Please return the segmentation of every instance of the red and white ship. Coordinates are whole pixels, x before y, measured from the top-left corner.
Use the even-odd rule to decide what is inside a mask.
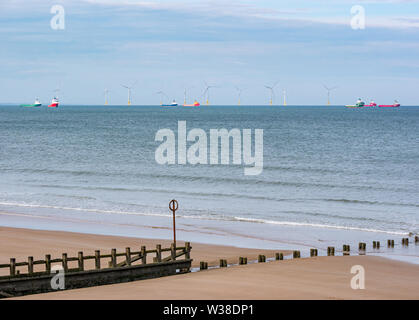
[[[50,105],[48,105],[48,107],[52,107],[57,108],[59,104],[59,102],[58,98],[54,97],[52,100]]]

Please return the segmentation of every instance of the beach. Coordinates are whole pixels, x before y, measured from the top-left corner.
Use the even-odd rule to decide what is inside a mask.
[[[319,257],[270,261],[263,263],[254,263],[243,266],[232,266],[160,278],[95,287],[19,297],[18,299],[181,299],[419,299],[419,269],[417,265],[367,255],[365,256],[351,256]],[[0,263],[7,263],[10,257],[14,257],[18,260],[25,259],[30,255],[41,258],[47,253],[59,257],[64,251],[75,256],[79,250],[87,254],[96,250],[108,250],[115,248],[122,250],[128,246],[133,248],[141,246],[154,247],[158,242],[164,247],[169,245],[170,241],[161,240],[108,236],[67,232],[21,229],[0,227]],[[229,263],[237,263],[239,256],[247,256],[249,261],[257,258],[258,254],[264,254],[268,258],[273,258],[275,252],[282,252],[286,255],[291,252],[280,250],[263,250],[204,244],[192,243],[191,259],[194,259],[193,266],[199,265],[199,261],[207,261],[210,266],[216,266],[220,258],[227,259]],[[353,290],[350,285],[353,275],[350,271],[353,265],[362,265],[365,270],[365,289]]]

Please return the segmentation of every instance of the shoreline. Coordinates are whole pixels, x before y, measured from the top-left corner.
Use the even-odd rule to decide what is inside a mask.
[[[250,222],[239,222],[225,221],[221,224],[217,221],[186,218],[179,217],[176,221],[178,239],[195,243],[224,246],[227,242],[231,247],[271,250],[300,250],[303,257],[307,257],[311,248],[319,249],[319,255],[326,255],[328,246],[335,246],[337,254],[341,254],[343,244],[348,245],[352,248],[351,254],[357,254],[359,241],[367,243],[367,254],[380,256],[419,265],[419,246],[413,244],[407,247],[401,245],[402,235],[385,234],[352,230],[334,230],[308,227],[304,226],[290,226],[272,225]],[[73,232],[109,236],[134,238],[139,237],[149,239],[170,239],[172,235],[172,219],[167,217],[127,215],[116,216],[111,214],[106,215],[87,212],[83,217],[76,217],[64,216],[55,211],[48,214],[40,212],[10,212],[0,211],[1,226],[7,227],[50,231]],[[387,239],[395,239],[395,248],[387,248]],[[372,248],[372,241],[381,241],[381,248],[377,250]]]
[[[211,300],[238,299],[248,299],[252,300],[265,299],[271,300],[284,299],[419,299],[419,268],[415,265],[374,256],[336,256],[332,257],[322,256],[310,258],[288,259],[281,261],[270,261],[239,266],[235,265],[227,268],[212,268],[208,270],[173,276],[131,282],[40,294],[13,298],[34,300],[75,299],[89,300],[94,299],[159,299],[163,300],[178,299],[192,300],[197,299]],[[87,253],[96,249],[109,250],[113,248],[123,249],[127,246],[136,247],[142,245],[153,247],[159,243],[166,247],[171,241],[163,240],[108,236],[66,232],[0,227],[0,263],[5,262],[12,256],[18,260],[26,259],[29,254],[42,258],[46,252],[54,256],[66,252],[73,254],[83,249]],[[292,253],[285,250],[269,250],[251,249],[195,243],[191,243],[192,247],[191,256],[196,267],[200,260],[208,261],[209,265],[216,266],[220,258],[228,259],[228,263],[237,263],[238,256],[246,256],[250,261],[259,254],[265,254],[268,258],[273,256],[275,252]],[[351,289],[351,269],[355,264],[365,267],[366,290]]]

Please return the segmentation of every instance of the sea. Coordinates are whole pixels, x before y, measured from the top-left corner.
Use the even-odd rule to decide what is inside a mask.
[[[336,255],[341,253],[343,244],[349,244],[353,254],[358,254],[358,242],[367,242],[367,253],[419,264],[419,246],[412,241],[419,232],[419,107],[349,109],[341,106],[203,106],[194,108],[149,106],[103,106],[63,105],[58,108],[24,108],[13,105],[1,105],[0,113],[0,225],[4,226],[162,239],[172,239],[173,215],[169,208],[169,200],[176,199],[179,204],[176,214],[176,234],[178,239],[186,241],[268,249],[298,249],[307,257],[310,248],[319,248],[319,254],[325,254],[328,246],[336,246]],[[155,158],[156,149],[163,143],[155,139],[159,129],[172,129],[177,140],[178,121],[186,121],[187,131],[198,128],[209,134],[211,129],[252,129],[263,129],[263,171],[258,175],[244,175],[244,165],[230,164],[159,164]],[[401,246],[401,238],[410,237],[410,246]],[[372,249],[372,241],[381,241],[380,250]],[[387,248],[387,239],[395,239],[395,248]]]

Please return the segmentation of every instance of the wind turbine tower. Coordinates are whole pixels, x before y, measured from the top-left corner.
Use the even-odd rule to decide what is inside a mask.
[[[287,105],[286,100],[286,89],[283,89],[283,105],[286,106]]]
[[[120,85],[128,90],[128,105],[131,105],[131,91],[136,82],[132,85],[130,86],[122,85],[122,84]]]
[[[279,83],[277,81],[273,86],[269,87],[271,86],[266,86],[265,84],[265,89],[266,87],[269,91],[270,90],[271,93],[270,100],[269,104],[272,105],[273,103],[274,94],[274,90],[275,86]]]
[[[330,88],[325,85],[323,85],[324,87],[327,91],[328,96],[328,100],[327,105],[330,105],[330,92],[338,88],[337,86],[333,87]]]
[[[104,92],[105,96],[105,105],[108,105],[108,96],[109,90],[107,89],[106,88]]]
[[[215,87],[217,86],[209,85],[205,82],[206,89],[205,90],[203,94],[204,98],[206,94],[206,105],[209,105],[209,89],[213,88],[217,88]]]
[[[241,95],[243,90],[237,87],[236,88],[237,92],[238,90],[238,104],[240,107],[241,103]]]

